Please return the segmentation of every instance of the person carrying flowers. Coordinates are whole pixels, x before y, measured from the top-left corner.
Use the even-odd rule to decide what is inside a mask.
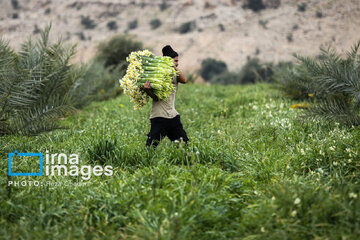
[[[155,95],[150,81],[146,81],[143,87],[141,87],[152,99],[152,108],[150,116],[151,127],[150,131],[147,135],[148,137],[146,142],[146,146],[152,146],[155,148],[166,135],[171,141],[176,142],[184,141],[186,144],[189,140],[180,119],[180,114],[176,111],[175,106],[175,100],[176,94],[178,87],[178,83],[186,84],[187,80],[185,76],[180,72],[178,68],[179,62],[179,57],[178,53],[174,51],[170,45],[166,45],[162,50],[163,56],[171,57],[174,61],[174,67],[178,74],[172,78],[172,83],[174,87],[174,90],[166,100],[161,100]]]

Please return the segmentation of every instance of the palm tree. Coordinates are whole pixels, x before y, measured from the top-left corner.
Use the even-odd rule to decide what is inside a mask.
[[[30,37],[26,42],[22,44],[20,52],[16,54],[8,45],[8,43],[0,39],[0,135],[18,134],[27,135],[32,135],[60,128],[59,119],[68,114],[74,110],[71,103],[69,93],[73,87],[75,82],[81,77],[81,72],[73,69],[69,63],[69,59],[74,55],[76,45],[69,47],[64,47],[61,38],[54,44],[49,44],[49,34],[51,27],[51,22],[41,33],[41,38],[34,43]]]
[[[276,78],[281,87],[286,93],[294,98],[303,99],[309,96],[313,97],[314,99],[307,109],[307,116],[314,119],[325,119],[341,123],[352,126],[360,126],[360,60],[358,52],[360,47],[360,41],[354,45],[351,51],[347,52],[346,57],[342,57],[334,48],[322,49],[319,58],[305,57],[295,55],[299,63],[292,68],[278,73]]]
[[[312,80],[311,89],[316,98],[314,104],[310,105],[309,112],[310,117],[317,118],[324,118],[348,125],[352,125],[356,126],[360,125],[360,118],[359,114],[360,110],[360,60],[358,52],[360,45],[360,41],[347,53],[345,58],[338,54],[335,49],[331,48],[327,49],[328,50],[321,49],[322,53],[317,61],[308,57],[303,57],[297,56],[301,63],[306,69],[310,75]]]

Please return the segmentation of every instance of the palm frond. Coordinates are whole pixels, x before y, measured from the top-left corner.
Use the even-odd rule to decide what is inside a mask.
[[[308,110],[308,117],[316,119],[324,119],[341,123],[351,126],[360,126],[360,117],[357,110],[351,107],[349,104],[350,99],[348,99],[343,96],[339,96],[335,97],[334,96],[326,99],[320,100],[315,103],[317,104],[313,104]]]
[[[359,60],[359,56],[358,54],[360,47],[360,39],[351,49],[348,53],[347,51],[347,60],[351,62],[355,62],[359,63],[358,58]]]
[[[61,40],[53,44],[49,44],[49,33],[51,28],[51,24],[41,32],[41,37],[36,43],[30,38],[22,44],[21,49],[17,55],[4,43],[0,41],[0,56],[4,56],[4,60],[0,61],[0,99],[2,100],[0,106],[0,135],[17,133],[19,134],[32,135],[59,128],[59,119],[68,115],[74,111],[69,94],[74,82],[78,81],[79,76],[70,74],[71,70],[71,66],[69,62],[75,51],[75,46],[69,47],[65,47]]]
[[[319,118],[341,122],[350,125],[359,125],[360,121],[359,113],[360,111],[360,64],[358,52],[360,48],[360,40],[354,46],[347,54],[347,58],[343,58],[334,48],[321,49],[321,54],[319,59],[309,57],[295,56],[299,62],[294,68],[290,70],[285,79],[285,83],[282,84],[284,89],[289,92],[289,82],[294,85],[293,88],[305,88],[309,93],[313,93],[317,100],[312,105],[309,109],[309,116],[313,118]],[[308,76],[309,81],[305,81],[303,76]]]

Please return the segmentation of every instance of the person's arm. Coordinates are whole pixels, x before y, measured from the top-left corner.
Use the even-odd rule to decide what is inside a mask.
[[[187,83],[187,79],[183,73],[175,66],[174,67],[179,73],[179,75],[177,77],[177,81],[183,84],[186,84]]]
[[[158,101],[159,100],[157,96],[153,93],[151,86],[151,83],[148,81],[147,80],[143,87],[141,87],[154,101]]]

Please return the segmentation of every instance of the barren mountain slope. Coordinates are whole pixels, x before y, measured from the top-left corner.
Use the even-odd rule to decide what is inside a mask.
[[[30,35],[38,35],[35,30],[36,26],[42,28],[51,21],[53,25],[51,35],[54,40],[60,36],[69,43],[78,43],[78,52],[74,60],[86,62],[94,55],[97,44],[115,34],[127,32],[135,36],[142,41],[157,54],[161,54],[161,47],[166,44],[170,44],[180,53],[182,70],[193,71],[199,67],[202,59],[209,57],[217,58],[226,62],[231,70],[237,70],[245,63],[248,56],[257,57],[263,61],[271,61],[292,60],[292,53],[316,55],[320,46],[325,47],[329,45],[335,46],[340,50],[348,50],[360,37],[360,0],[305,0],[301,1],[289,0],[276,0],[265,0],[266,9],[257,13],[243,7],[245,0],[210,0],[206,1],[194,0],[167,1],[157,0],[126,0],[122,1],[108,0],[97,1],[93,0],[85,1],[65,0],[61,1],[49,0],[30,0],[14,1],[0,0],[0,34],[2,38],[10,41],[10,45],[18,49],[26,37]],[[86,29],[81,23],[81,16],[89,16],[96,24],[95,29]],[[193,30],[181,35],[177,29],[185,22],[194,22],[189,26]],[[159,18],[163,25],[153,31],[150,25],[150,20]],[[108,21],[116,21],[118,27],[117,31],[112,31],[107,27]],[[128,30],[128,23],[134,20],[138,21],[136,29]],[[306,11],[298,11],[301,3],[306,3]],[[17,8],[12,2],[18,2]]]

